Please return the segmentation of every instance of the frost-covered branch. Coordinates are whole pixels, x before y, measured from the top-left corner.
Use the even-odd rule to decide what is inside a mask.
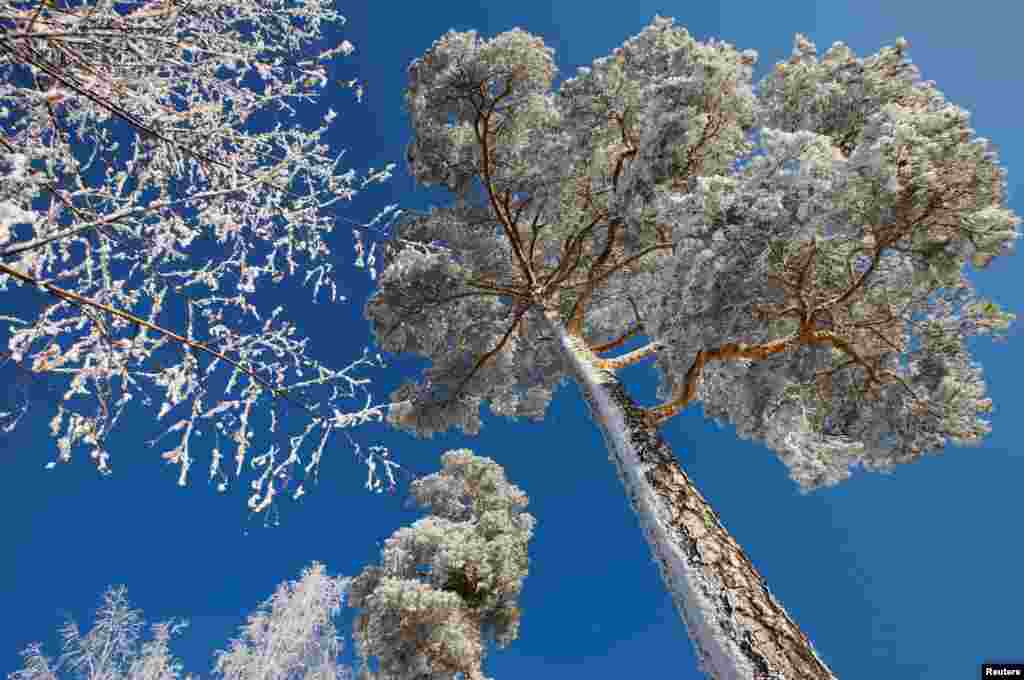
[[[261,385],[277,396],[283,396],[287,392],[282,388],[275,388],[246,367],[203,344],[181,336],[173,331],[151,323],[133,315],[78,295],[71,291],[64,290],[45,282],[37,280],[0,263],[0,271],[27,284],[32,285],[60,299],[66,300],[81,306],[92,307],[124,319],[133,324],[149,329],[189,347],[207,353],[230,365],[249,376],[252,380]]]
[[[62,462],[84,443],[100,472],[110,472],[108,440],[116,421],[135,407],[152,407],[165,432],[178,441],[161,458],[179,465],[183,485],[194,459],[189,444],[205,430],[236,444],[236,476],[245,462],[263,461],[275,475],[262,475],[249,506],[264,509],[297,464],[313,475],[328,438],[338,430],[384,416],[380,405],[345,414],[342,401],[366,390],[370,380],[357,373],[381,363],[365,353],[345,368],[328,367],[309,355],[305,338],[264,301],[270,286],[307,286],[315,301],[342,302],[335,276],[333,231],[340,207],[363,189],[389,178],[392,166],[359,174],[341,166],[342,152],[327,143],[338,114],[330,108],[317,126],[297,126],[293,114],[321,101],[331,72],[355,47],[330,33],[345,20],[327,0],[180,3],[140,0],[114,5],[81,0],[58,4],[2,0],[0,22],[6,37],[0,55],[0,258],[0,287],[31,285],[58,296],[62,302],[7,318],[7,361],[63,386],[51,427]],[[306,434],[290,438],[285,462],[275,461],[276,449],[251,457],[254,418],[269,411],[271,433],[276,433],[281,401],[303,407],[319,431],[313,451],[299,453]],[[353,233],[357,265],[376,277],[375,243],[364,248],[365,233],[398,212],[392,205]],[[27,399],[0,412],[0,426],[13,428],[29,406]],[[225,491],[228,479],[220,468],[222,444],[215,444],[210,476]]]

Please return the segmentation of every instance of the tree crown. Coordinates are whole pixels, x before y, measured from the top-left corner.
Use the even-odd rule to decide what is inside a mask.
[[[716,40],[702,43],[660,16],[640,34],[551,91],[551,50],[518,29],[485,42],[472,33],[447,33],[411,66],[407,98],[414,134],[409,150],[410,169],[420,183],[446,185],[458,198],[455,206],[409,216],[395,230],[378,289],[365,310],[384,350],[419,354],[432,359],[421,383],[408,383],[393,394],[389,421],[424,436],[455,425],[475,434],[483,401],[496,413],[541,418],[555,386],[570,375],[543,315],[558,310],[565,328],[600,354],[639,334],[652,340],[645,349],[599,364],[610,370],[653,355],[661,376],[659,395],[668,401],[647,414],[657,424],[699,399],[707,415],[734,423],[741,436],[760,439],[777,452],[804,489],[837,482],[856,464],[884,470],[950,442],[973,444],[989,431],[982,369],[970,359],[966,337],[1005,331],[1014,316],[976,295],[964,272],[967,264],[981,268],[1011,249],[1021,220],[1006,206],[1005,173],[989,143],[967,126],[968,117],[905,60],[906,40],[862,60],[838,42],[819,60],[814,44],[797,34],[793,54],[753,88],[750,78],[757,54]]]

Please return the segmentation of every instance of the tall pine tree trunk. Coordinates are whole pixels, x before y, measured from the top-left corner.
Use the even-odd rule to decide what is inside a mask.
[[[816,653],[809,640],[770,591],[766,583],[679,464],[668,445],[642,416],[643,410],[634,403],[614,373],[595,367],[596,356],[581,338],[569,334],[553,310],[545,315],[554,335],[559,338],[593,418],[598,425],[674,603],[693,641],[701,670],[716,680],[835,680],[835,676]]]

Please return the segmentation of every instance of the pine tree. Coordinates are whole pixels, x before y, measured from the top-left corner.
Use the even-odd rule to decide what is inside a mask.
[[[352,581],[349,592],[351,606],[363,609],[355,622],[354,638],[364,662],[362,678],[381,680],[449,680],[460,672],[466,680],[485,680],[481,667],[488,637],[502,649],[518,637],[520,619],[519,596],[528,568],[527,544],[532,537],[535,518],[524,510],[529,500],[525,494],[505,479],[503,469],[492,460],[464,449],[448,451],[442,457],[443,471],[414,481],[411,489],[416,502],[430,511],[431,515],[395,532],[385,543],[380,566],[368,567]],[[377,658],[380,669],[376,674],[368,668],[371,655]]]
[[[982,369],[970,359],[967,337],[1006,330],[1013,316],[975,293],[964,272],[967,261],[979,269],[1012,247],[1021,220],[1006,208],[1005,173],[986,140],[975,138],[966,111],[953,105],[905,59],[906,40],[862,60],[838,42],[819,60],[814,44],[797,34],[794,53],[753,88],[750,80],[757,55],[720,41],[699,42],[669,19],[657,18],[645,30],[553,91],[554,58],[541,39],[517,29],[483,41],[475,32],[446,34],[410,66],[406,98],[414,133],[407,154],[410,170],[420,184],[446,187],[455,205],[409,215],[398,225],[386,249],[386,267],[365,312],[384,351],[425,356],[431,363],[420,383],[408,382],[393,393],[389,422],[423,437],[455,426],[476,435],[485,401],[493,413],[541,420],[557,384],[575,380],[601,432],[705,673],[716,678],[834,678],[658,434],[659,426],[699,400],[707,416],[734,424],[740,436],[761,440],[779,456],[804,491],[839,482],[856,466],[885,472],[947,444],[976,444],[990,430]],[[639,408],[615,371],[649,358],[659,370],[661,406]],[[635,337],[649,342],[617,358],[601,357]]]

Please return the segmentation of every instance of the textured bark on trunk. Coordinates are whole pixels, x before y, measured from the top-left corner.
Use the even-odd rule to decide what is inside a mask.
[[[770,591],[766,583],[679,464],[668,445],[643,417],[643,409],[634,403],[612,371],[599,368],[601,362],[581,338],[569,334],[554,311],[546,313],[547,320],[566,353],[591,414],[600,431],[676,607],[694,644],[700,669],[714,680],[835,680],[835,676],[817,654],[809,640]]]

